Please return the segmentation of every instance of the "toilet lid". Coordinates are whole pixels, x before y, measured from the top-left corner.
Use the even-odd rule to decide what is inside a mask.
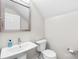
[[[45,50],[42,52],[45,56],[50,57],[56,57],[56,53],[52,50],[46,49],[48,50]]]

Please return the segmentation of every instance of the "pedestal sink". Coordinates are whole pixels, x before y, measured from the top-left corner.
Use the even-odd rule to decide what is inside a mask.
[[[2,48],[1,55],[1,59],[11,59],[18,58],[19,59],[20,56],[23,56],[26,58],[24,59],[28,59],[25,57],[27,55],[27,51],[31,50],[32,49],[37,47],[37,45],[35,43],[31,42],[23,42],[25,43],[21,43],[20,45],[17,44],[10,48],[8,47]],[[24,55],[25,55],[25,56],[24,56]]]

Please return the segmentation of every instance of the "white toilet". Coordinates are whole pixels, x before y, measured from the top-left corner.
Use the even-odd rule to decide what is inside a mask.
[[[37,43],[35,44],[38,44],[37,51],[42,53],[41,54],[41,56],[42,54],[41,59],[56,59],[56,52],[52,51],[54,50],[46,49],[46,45],[47,41],[45,40],[40,40],[35,42]]]

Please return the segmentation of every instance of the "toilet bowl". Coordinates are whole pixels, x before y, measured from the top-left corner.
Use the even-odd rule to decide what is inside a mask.
[[[56,59],[56,54],[53,50],[47,49],[42,52],[43,58],[44,59]]]
[[[35,43],[38,45],[37,50],[39,52],[41,52],[41,59],[57,59],[56,56],[56,52],[54,50],[46,49],[46,45],[47,41],[44,39],[42,40],[40,40]]]

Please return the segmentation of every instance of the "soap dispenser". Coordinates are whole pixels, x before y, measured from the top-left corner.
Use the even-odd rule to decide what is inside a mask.
[[[13,46],[12,41],[13,40],[9,40],[8,45],[8,47],[12,47]]]

